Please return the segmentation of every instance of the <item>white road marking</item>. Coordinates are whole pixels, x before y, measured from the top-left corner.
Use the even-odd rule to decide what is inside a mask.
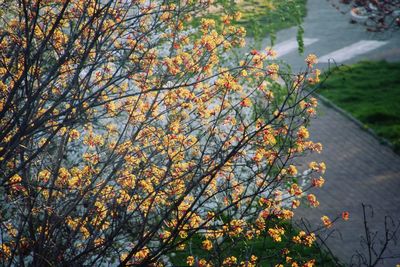
[[[277,52],[277,57],[280,57],[293,51],[297,49],[298,49],[298,43],[296,39],[294,38],[289,40],[288,40],[275,45],[273,49]],[[318,41],[320,39],[312,38],[305,38],[303,39],[304,43],[304,47],[305,47],[314,43]]]
[[[387,44],[387,42],[385,41],[365,40],[361,40],[361,41],[332,52],[323,56],[319,58],[319,62],[324,63],[326,63],[332,61],[339,62],[337,63],[343,62],[352,58],[359,55],[363,54]]]

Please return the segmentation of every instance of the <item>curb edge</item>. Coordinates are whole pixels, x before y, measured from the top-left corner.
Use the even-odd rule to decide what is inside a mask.
[[[358,126],[358,127],[367,132],[380,142],[380,143],[389,147],[394,153],[399,154],[394,151],[394,146],[389,140],[378,135],[375,131],[370,128],[366,127],[362,122],[357,119],[352,115],[348,112],[338,106],[330,100],[320,94],[316,93],[317,92],[312,92],[312,95],[318,99],[324,104],[328,107],[333,109],[335,110],[350,120]]]

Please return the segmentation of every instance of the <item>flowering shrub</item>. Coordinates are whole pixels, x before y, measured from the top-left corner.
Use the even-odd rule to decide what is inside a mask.
[[[321,151],[321,144],[310,141],[306,123],[315,113],[316,102],[305,89],[318,80],[319,71],[311,70],[317,59],[313,56],[307,57],[307,73],[292,76],[285,73],[271,57],[272,51],[253,51],[244,55],[237,64],[229,56],[231,50],[245,45],[245,29],[230,25],[233,15],[226,19],[220,31],[215,28],[215,20],[203,19],[198,29],[189,28],[191,18],[211,2],[186,0],[173,2],[132,0],[110,1],[51,0],[25,1],[1,1],[0,44],[0,259],[1,265],[68,266],[114,264],[124,265],[160,266],[168,262],[164,255],[177,249],[188,250],[187,241],[196,234],[203,236],[202,246],[205,251],[212,251],[216,245],[233,238],[247,240],[265,231],[278,243],[285,231],[278,225],[265,229],[269,218],[290,219],[305,195],[303,191],[309,187],[322,185],[325,165],[319,162],[309,163],[307,179],[301,179],[292,159],[308,151]],[[258,255],[238,257],[231,256],[221,261],[224,266],[257,264]],[[207,266],[221,264],[192,255],[187,260],[189,265]],[[291,242],[308,246],[316,239],[311,235],[304,233]],[[318,203],[314,196],[309,195],[308,200],[313,207]],[[311,260],[303,264],[313,265]]]

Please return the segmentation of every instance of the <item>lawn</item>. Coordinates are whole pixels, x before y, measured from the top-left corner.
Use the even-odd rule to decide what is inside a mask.
[[[363,62],[349,66],[342,66],[334,69],[318,93],[324,96],[362,122],[367,128],[371,128],[377,135],[386,139],[392,143],[396,152],[400,154],[400,63],[391,63],[380,61],[382,62]]]
[[[274,33],[280,30],[301,24],[302,21],[306,14],[306,0],[292,0],[282,1],[260,0],[249,0],[247,1],[239,1],[237,5],[238,10],[242,12],[243,16],[242,20],[238,23],[246,28],[249,36],[253,36],[257,35],[265,38],[267,34]]]
[[[265,38],[269,33],[273,37],[276,31],[294,26],[300,25],[306,14],[306,4],[307,0],[288,0],[284,1],[262,0],[242,0],[236,1],[220,0],[217,2],[221,3],[221,7],[206,15],[206,17],[212,18],[217,20],[221,18],[221,14],[226,13],[232,13],[239,10],[242,14],[241,20],[235,23],[246,28],[248,36],[261,38]],[[201,22],[195,19],[193,24],[197,25]]]

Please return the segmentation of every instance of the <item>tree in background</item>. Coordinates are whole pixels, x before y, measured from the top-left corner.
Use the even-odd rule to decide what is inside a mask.
[[[216,0],[217,4],[212,5],[204,14],[205,17],[211,19],[219,20],[226,14],[232,14],[236,12],[241,12],[242,16],[238,21],[231,21],[232,25],[242,26],[246,29],[247,35],[255,43],[250,44],[258,48],[261,44],[262,41],[268,38],[272,47],[276,40],[276,33],[280,30],[292,27],[297,27],[297,37],[299,48],[299,52],[303,53],[304,48],[303,39],[304,30],[302,27],[303,20],[307,13],[306,6],[307,0],[287,0],[283,1],[265,0],[250,0],[246,1],[240,0]],[[196,26],[200,25],[201,18],[199,17],[193,20],[193,25]]]
[[[278,244],[284,235],[280,222],[292,217],[307,188],[323,184],[324,163],[311,162],[306,168],[309,174],[301,178],[292,162],[294,158],[308,151],[321,151],[321,144],[310,141],[306,126],[311,116],[315,115],[316,100],[308,97],[310,87],[318,81],[319,71],[312,68],[317,59],[313,55],[307,58],[307,72],[297,75],[286,74],[272,59],[273,51],[250,51],[236,63],[229,58],[230,50],[245,46],[245,29],[230,24],[241,14],[225,15],[222,29],[217,29],[214,20],[203,19],[199,28],[190,28],[190,20],[210,5],[210,1],[153,1],[131,0],[110,1],[48,0],[1,0],[0,57],[0,260],[2,266],[98,266],[104,264],[152,266],[168,265],[170,252],[186,250],[189,254],[187,265],[253,266],[265,259],[263,255],[254,255],[246,242],[259,236],[266,236]],[[311,234],[302,233],[297,239],[289,240],[288,244],[310,246],[316,238]],[[201,238],[201,248],[207,256],[196,255],[191,242],[194,235]],[[319,203],[312,194],[305,200],[315,207]],[[231,255],[236,245],[241,247],[240,259]],[[299,257],[299,264],[313,264],[313,260]],[[291,254],[287,247],[283,254],[286,260]]]

